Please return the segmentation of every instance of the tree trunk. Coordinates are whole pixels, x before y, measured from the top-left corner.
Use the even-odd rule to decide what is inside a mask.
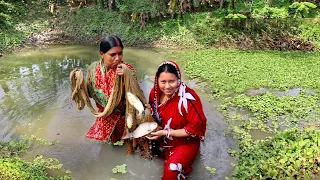
[[[50,5],[50,11],[53,16],[55,13],[55,3],[51,1],[49,7]]]
[[[191,0],[190,1],[191,12],[194,12],[195,10],[194,2],[195,1]]]
[[[109,10],[111,10],[115,9],[115,0],[108,0],[108,6]]]
[[[225,0],[220,0],[220,7],[221,9],[224,8],[224,4]]]

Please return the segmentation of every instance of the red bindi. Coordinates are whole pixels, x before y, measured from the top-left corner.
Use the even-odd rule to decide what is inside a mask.
[[[119,47],[120,45],[118,41],[116,41],[116,47]]]

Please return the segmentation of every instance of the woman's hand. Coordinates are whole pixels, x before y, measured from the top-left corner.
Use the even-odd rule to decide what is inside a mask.
[[[151,135],[145,136],[149,139],[152,140],[156,140],[162,137],[167,135],[168,131],[166,130],[158,130],[158,131],[151,133],[149,134]]]
[[[149,104],[145,104],[145,107],[151,110],[151,105]]]
[[[121,64],[120,63],[117,67],[116,71],[117,75],[121,75],[120,76],[124,74],[124,71]]]

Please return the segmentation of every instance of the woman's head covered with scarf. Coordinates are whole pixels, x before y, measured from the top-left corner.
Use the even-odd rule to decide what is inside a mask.
[[[160,99],[161,93],[165,93],[167,97],[167,101],[171,99],[175,96],[176,96],[180,86],[184,84],[182,83],[181,78],[181,72],[179,67],[174,61],[169,60],[162,62],[158,67],[154,82],[154,100],[153,104],[154,106],[152,107],[155,113],[155,117],[157,121],[160,121],[160,118],[157,112],[157,108],[160,102]],[[164,80],[164,81],[160,78],[164,75],[168,75],[172,78],[167,80],[169,80],[169,83]],[[172,82],[170,81],[174,77],[176,77],[176,82]]]
[[[199,152],[200,146],[200,141],[203,141],[206,129],[206,118],[202,106],[200,98],[195,91],[187,87],[181,80],[181,72],[177,64],[172,61],[164,61],[159,66],[155,76],[154,86],[150,93],[149,99],[149,103],[152,104],[153,112],[153,116],[162,129],[152,133],[150,139],[154,140],[158,140],[166,161],[164,167],[164,173],[162,179],[180,179],[185,178],[185,174],[189,173],[192,170],[191,165]]]

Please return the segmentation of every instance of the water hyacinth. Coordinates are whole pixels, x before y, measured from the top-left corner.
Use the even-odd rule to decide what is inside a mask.
[[[222,104],[218,108],[229,125],[229,131],[225,132],[238,141],[238,149],[228,152],[239,157],[232,177],[238,179],[263,179],[310,178],[312,174],[317,173],[320,169],[318,165],[320,154],[319,134],[318,129],[300,129],[311,123],[319,123],[320,111],[320,96],[319,92],[320,84],[320,71],[318,71],[320,54],[316,53],[256,51],[222,50],[210,50],[181,52],[176,54],[185,62],[185,72],[192,78],[196,78],[207,83],[209,88],[204,91],[211,93],[213,98],[221,100]],[[259,139],[253,136],[258,134],[253,132],[267,133]]]

